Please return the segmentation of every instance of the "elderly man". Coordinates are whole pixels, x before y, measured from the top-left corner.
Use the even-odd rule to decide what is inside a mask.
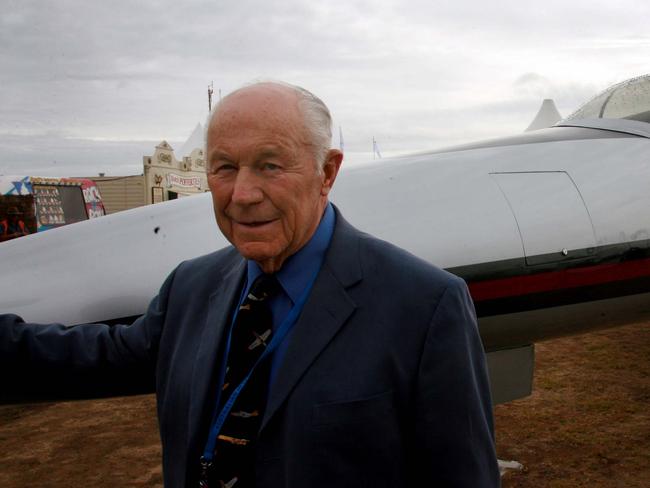
[[[471,301],[463,281],[389,244],[355,230],[327,200],[342,161],[342,152],[331,148],[331,119],[325,104],[304,89],[279,83],[260,83],[238,90],[223,99],[214,111],[207,132],[208,179],[218,225],[233,246],[183,263],[169,276],[144,316],[130,326],[35,326],[10,315],[0,318],[0,356],[8,364],[35,362],[74,362],[76,370],[101,372],[104,379],[117,370],[152,372],[155,376],[163,454],[164,479],[166,487],[398,487],[421,486],[488,487],[499,486],[485,361]]]

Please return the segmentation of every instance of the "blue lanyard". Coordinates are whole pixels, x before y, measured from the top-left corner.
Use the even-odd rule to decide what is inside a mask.
[[[274,352],[285,338],[295,323],[307,300],[320,270],[320,266],[318,270],[315,274],[299,299],[289,312],[281,324],[276,333],[272,336],[272,340],[258,360],[241,382],[233,391],[216,418],[213,422],[210,431],[203,454],[203,459],[208,463],[212,461],[218,435],[238,396],[246,384],[256,367],[267,357]],[[217,406],[219,403],[219,399],[220,395],[218,393],[217,398]],[[236,315],[233,319],[233,324],[236,319]]]

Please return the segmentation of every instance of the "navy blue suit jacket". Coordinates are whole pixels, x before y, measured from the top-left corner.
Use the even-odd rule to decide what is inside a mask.
[[[393,246],[354,229],[338,213],[333,239],[310,297],[289,338],[290,342],[273,384],[259,436],[255,475],[259,487],[313,488],[324,487],[496,487],[500,483],[494,448],[490,395],[483,352],[472,303],[463,281]],[[245,261],[233,247],[181,263],[168,278],[144,315],[130,326],[83,325],[70,328],[24,324],[17,316],[0,317],[0,365],[34,370],[59,392],[66,388],[81,396],[147,391],[155,386],[162,443],[165,487],[196,486],[199,458],[205,441],[214,404],[215,368],[245,276]]]

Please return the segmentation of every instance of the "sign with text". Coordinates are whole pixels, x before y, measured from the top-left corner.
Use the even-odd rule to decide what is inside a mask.
[[[201,178],[196,176],[190,177],[185,177],[177,175],[169,172],[166,176],[168,186],[174,186],[188,188],[194,188],[201,189]]]

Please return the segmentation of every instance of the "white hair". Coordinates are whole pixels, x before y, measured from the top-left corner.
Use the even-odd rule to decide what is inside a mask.
[[[242,90],[258,85],[274,85],[286,88],[292,91],[298,98],[298,104],[313,148],[318,170],[321,171],[326,161],[328,153],[331,147],[332,131],[332,121],[330,111],[321,99],[309,91],[299,86],[280,81],[262,81],[248,84],[230,93],[215,105],[208,116],[205,126],[204,133],[204,142],[206,147],[204,152],[207,158],[207,136],[211,123],[213,119],[219,111],[224,100]]]

